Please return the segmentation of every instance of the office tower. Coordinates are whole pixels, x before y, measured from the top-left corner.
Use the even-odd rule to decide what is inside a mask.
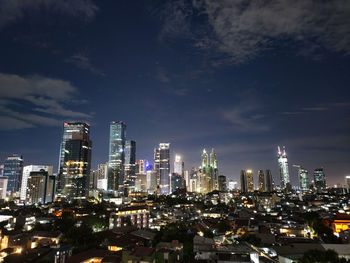
[[[219,175],[218,180],[218,185],[219,191],[222,191],[223,192],[227,190],[226,181],[226,176],[224,175]]]
[[[278,147],[278,162],[280,174],[280,180],[281,188],[282,190],[286,189],[287,184],[290,183],[289,172],[287,156],[286,151],[284,145],[282,152],[279,146]]]
[[[4,165],[0,165],[0,177],[3,176],[4,169]]]
[[[98,172],[97,185],[97,189],[105,191],[107,190],[108,167],[108,163],[103,163],[105,164],[99,164],[98,167]]]
[[[174,173],[178,174],[179,175],[184,176],[184,162],[182,160],[180,155],[175,155],[174,168]]]
[[[144,174],[138,174],[136,178],[134,191],[139,192],[146,192],[147,188],[147,177],[146,173]]]
[[[171,193],[172,193],[179,189],[182,189],[183,179],[184,178],[180,175],[176,173],[172,173],[171,178]]]
[[[308,171],[302,167],[300,165],[298,171],[298,172],[300,184],[300,187],[301,191],[308,191],[309,189],[309,182]]]
[[[156,171],[157,175],[157,184],[159,187],[160,183],[160,150],[159,148],[155,148],[154,151],[154,170]]]
[[[97,189],[97,185],[98,181],[99,171],[97,170],[91,170],[89,174],[89,180],[88,178],[89,186],[89,191],[92,191]]]
[[[146,173],[146,189],[149,194],[153,194],[156,193],[157,189],[157,172],[154,170],[147,170]]]
[[[23,171],[23,157],[16,154],[12,154],[14,155],[7,157],[4,164],[4,168],[3,175],[7,177],[8,177],[7,190],[7,192],[12,192],[10,193],[18,192],[20,189]]]
[[[190,179],[190,175],[188,170],[187,169],[184,173],[185,186],[187,191],[189,191],[189,185]]]
[[[54,194],[55,176],[49,176],[48,172],[44,170],[40,170],[42,171],[36,171],[30,172],[30,174],[28,178],[27,186],[26,199],[27,203],[32,204],[38,203],[43,204],[54,201],[53,200]]]
[[[316,188],[319,189],[325,189],[326,187],[326,179],[325,174],[323,168],[318,168],[314,170],[314,183]]]
[[[246,170],[242,170],[241,173],[241,191],[245,193],[248,192],[254,192],[254,183],[253,174],[252,170],[248,170],[250,169]]]
[[[193,168],[190,173],[189,176],[189,191],[191,192],[195,192],[199,193],[200,191],[200,183],[199,174],[198,170],[197,170]]]
[[[160,194],[162,194],[166,195],[170,194],[170,147],[170,143],[160,143],[159,146],[159,169],[160,185],[159,183],[160,190]]]
[[[266,191],[265,180],[266,182],[265,177],[263,170],[259,170],[258,173],[258,188],[260,192],[264,192]]]
[[[149,165],[148,161],[143,159],[139,159],[141,160],[137,160],[136,163],[136,175],[141,174],[146,174],[146,165]]]
[[[41,165],[27,165],[29,166],[24,166],[23,170],[23,174],[22,178],[20,194],[20,200],[26,200],[27,182],[31,172],[36,172],[43,170],[47,172],[48,172],[48,174],[52,176],[53,174],[53,166]]]
[[[65,154],[63,170],[62,176],[61,180],[62,188],[61,196],[65,197],[69,200],[78,199],[84,199],[88,196],[89,186],[89,178],[91,166],[91,155],[92,143],[89,138],[87,133],[83,132],[76,132],[72,133],[71,140],[66,141],[65,146]]]
[[[209,156],[204,148],[203,150],[202,155],[202,163],[198,174],[200,182],[200,193],[206,193],[214,191],[219,189],[218,182],[218,167],[216,155],[213,148]]]
[[[132,140],[127,140],[125,144],[125,161],[124,168],[125,182],[126,194],[132,192],[135,187],[136,173],[136,142]]]
[[[269,169],[267,169],[265,175],[265,191],[268,192],[272,192],[274,190],[273,187],[273,180],[271,172]]]
[[[84,122],[65,122],[63,125],[63,134],[62,141],[60,145],[59,161],[58,170],[58,171],[57,192],[61,192],[63,188],[62,182],[63,172],[66,144],[67,141],[72,139],[72,134],[81,132],[85,134],[89,137],[90,128],[89,124],[88,124]]]
[[[2,176],[0,176],[0,199],[5,199],[6,197],[7,187],[8,181],[8,177]]]
[[[126,131],[126,124],[121,121],[114,121],[110,123],[110,138],[109,145],[108,180],[108,190],[121,193],[123,192],[124,176],[125,151]]]

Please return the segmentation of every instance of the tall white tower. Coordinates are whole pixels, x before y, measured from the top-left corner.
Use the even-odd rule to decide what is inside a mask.
[[[290,183],[289,173],[287,156],[286,151],[284,145],[282,151],[281,150],[280,146],[278,146],[278,162],[280,173],[280,179],[281,189],[285,189],[288,183]]]

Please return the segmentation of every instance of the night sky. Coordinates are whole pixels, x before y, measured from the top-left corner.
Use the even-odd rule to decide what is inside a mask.
[[[293,185],[297,184],[296,171],[292,164],[303,165],[312,176],[314,168],[324,167],[328,184],[344,183],[344,176],[350,173],[350,0],[263,0],[143,1],[37,0],[1,0],[0,8],[0,163],[11,153],[22,154],[26,164],[51,164],[57,168],[63,121],[84,120],[91,124],[91,136],[93,143],[93,168],[108,159],[109,121],[124,120],[127,125],[127,137],[137,142],[137,159],[152,160],[154,147],[160,142],[170,142],[172,154],[178,153],[183,156],[186,169],[199,166],[202,148],[215,148],[219,163],[219,172],[238,181],[240,169],[252,168],[256,173],[258,169],[271,169],[274,179],[278,184],[277,145],[286,145]]]

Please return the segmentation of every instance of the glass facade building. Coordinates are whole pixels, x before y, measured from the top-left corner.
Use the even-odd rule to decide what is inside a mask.
[[[280,185],[282,190],[286,189],[288,183],[289,184],[290,182],[289,172],[288,161],[286,151],[284,145],[282,151],[278,145],[278,162],[280,174]]]
[[[308,191],[309,189],[309,180],[308,171],[302,167],[299,167],[298,173],[299,175],[300,187],[301,191]]]
[[[76,199],[84,199],[88,197],[89,187],[89,181],[91,166],[91,157],[92,143],[85,132],[77,132],[72,134],[72,138],[65,143],[65,154],[61,185],[63,189],[61,194],[69,200]]]
[[[4,165],[3,176],[4,176],[8,177],[7,190],[7,192],[12,192],[10,193],[18,192],[20,191],[23,172],[23,157],[16,154],[13,154],[13,155],[6,158]]]
[[[170,194],[170,175],[171,177],[170,170],[170,143],[160,143],[159,146],[159,164],[160,190],[160,194],[162,194],[166,195]]]
[[[64,163],[66,144],[66,142],[72,139],[72,134],[74,133],[81,132],[85,134],[89,137],[90,129],[90,125],[84,122],[65,122],[63,125],[63,134],[62,141],[60,147],[59,160],[58,171],[57,192],[61,192],[63,188],[62,181],[62,176]]]
[[[321,189],[325,189],[326,187],[326,177],[323,168],[318,168],[314,170],[314,183],[316,188]]]
[[[127,140],[125,144],[125,162],[124,167],[125,181],[124,185],[125,187],[126,193],[132,192],[135,186],[136,174],[136,142],[132,140]]]
[[[114,121],[110,123],[109,151],[108,172],[108,176],[107,189],[111,191],[122,193],[124,184],[124,174],[125,154],[126,132],[126,124],[121,121]]]

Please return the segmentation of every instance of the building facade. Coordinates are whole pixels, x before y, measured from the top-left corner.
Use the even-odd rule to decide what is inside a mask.
[[[326,177],[323,168],[318,168],[314,170],[314,180],[315,188],[320,189],[322,190],[326,188]]]
[[[125,150],[126,136],[126,124],[121,121],[114,121],[110,123],[109,151],[108,172],[108,178],[107,187],[109,191],[123,193],[124,179]]]
[[[4,176],[8,177],[7,190],[7,192],[15,193],[20,191],[23,172],[23,157],[16,154],[13,154],[13,155],[6,158],[4,165],[3,176]]]
[[[288,161],[286,151],[284,145],[282,151],[278,145],[278,162],[280,174],[280,185],[282,190],[285,190],[287,186],[287,184],[290,184],[289,169],[288,165]]]

